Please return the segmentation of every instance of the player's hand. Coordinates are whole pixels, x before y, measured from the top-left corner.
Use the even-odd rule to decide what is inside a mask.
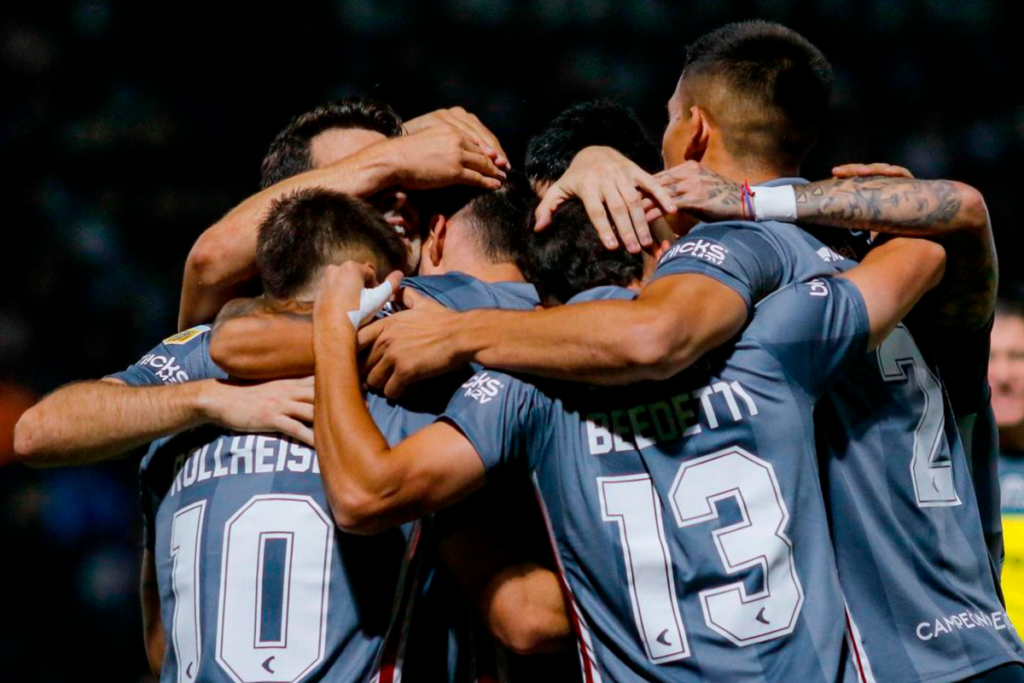
[[[366,360],[366,381],[369,387],[391,398],[400,397],[415,383],[465,365],[465,361],[459,358],[452,342],[455,319],[458,315],[418,292],[404,287],[396,296],[396,301],[407,309],[375,322],[359,331],[359,348],[372,345]]]
[[[742,202],[742,186],[707,169],[695,161],[687,161],[680,165],[659,173],[655,177],[669,195],[675,206],[680,212],[685,212],[705,220],[736,220],[745,218],[744,209]],[[645,206],[646,211],[645,218],[651,223],[664,215],[662,208],[651,203]]]
[[[874,163],[870,164],[848,164],[837,166],[832,169],[833,176],[837,178],[841,178],[875,176],[914,178],[914,175],[905,167],[883,163]]]
[[[459,130],[475,143],[494,161],[497,166],[507,169],[511,168],[510,163],[496,136],[482,123],[478,117],[461,107],[457,106],[450,108],[436,110],[407,121],[404,125],[407,134],[414,134],[432,126],[447,125]]]
[[[435,125],[406,136],[391,139],[381,144],[387,145],[386,158],[396,165],[399,184],[406,189],[423,190],[455,185],[468,185],[491,189],[498,189],[505,174],[472,137],[460,129],[449,125]]]
[[[247,432],[278,432],[314,446],[314,434],[311,425],[314,413],[314,382],[312,376],[300,379],[288,379],[252,384],[243,384],[213,379],[204,388],[203,412],[210,421],[229,430]]]
[[[595,146],[586,148],[577,154],[563,176],[548,189],[536,212],[536,230],[540,231],[550,224],[552,214],[559,205],[570,197],[578,197],[583,203],[590,219],[606,247],[614,250],[619,244],[616,233],[629,252],[638,253],[642,248],[651,246],[653,241],[642,205],[644,194],[650,195],[665,213],[675,213],[675,206],[670,195],[653,177],[613,148]]]
[[[327,266],[321,279],[314,301],[313,313],[314,323],[314,335],[318,325],[329,325],[337,331],[337,327],[351,329],[351,323],[348,319],[348,312],[360,311],[362,290],[378,286],[378,280],[376,272],[370,265],[353,261],[348,261],[342,264]],[[402,277],[401,271],[394,271],[386,277],[391,284],[393,289],[397,289]]]

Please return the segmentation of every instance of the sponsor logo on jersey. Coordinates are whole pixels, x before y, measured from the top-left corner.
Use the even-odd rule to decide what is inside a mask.
[[[817,255],[826,263],[830,263],[845,260],[845,257],[841,255],[832,249],[826,246],[824,246],[816,251]]]
[[[468,381],[461,386],[466,389],[465,396],[473,399],[482,404],[486,404],[496,397],[500,391],[505,386],[499,380],[490,376],[488,372],[483,372],[475,375]]]
[[[989,613],[978,611],[966,610],[958,614],[941,616],[932,620],[920,622],[916,627],[915,632],[918,639],[925,641],[934,639],[955,631],[982,628],[996,631],[1015,630],[1013,625],[1005,612],[1001,611]]]
[[[688,256],[705,260],[715,265],[721,265],[724,261],[728,254],[728,248],[714,241],[707,239],[700,238],[676,244],[661,258],[661,264],[678,257]]]
[[[146,354],[136,365],[146,367],[150,367],[156,370],[156,377],[166,384],[175,384],[189,381],[189,376],[182,368],[175,357],[156,354]]]
[[[174,345],[180,345],[185,344],[210,329],[207,325],[202,325],[200,326],[194,327],[171,336],[164,340],[163,344]]]

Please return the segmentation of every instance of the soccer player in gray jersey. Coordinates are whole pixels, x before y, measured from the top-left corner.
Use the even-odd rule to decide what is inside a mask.
[[[445,563],[502,644],[523,655],[560,648],[569,632],[556,576],[539,565],[550,556],[538,511],[533,533],[542,543],[538,551],[515,540],[532,531],[520,515],[512,526],[486,502],[480,502],[439,524],[430,519],[426,525],[432,532],[419,543],[432,552],[436,542]],[[511,173],[501,189],[491,192],[438,191],[433,198],[423,195],[421,204],[431,217],[420,269],[428,275],[405,280],[403,284],[456,311],[492,307],[528,310],[540,304],[533,286],[524,281],[517,265],[529,234],[529,223],[536,200],[522,176]],[[211,350],[215,359],[237,377],[260,378],[312,373],[311,342],[313,329],[308,307],[299,302],[276,300],[239,301],[227,306],[215,326]],[[454,387],[445,380],[400,405],[376,395],[366,397],[378,426],[395,441],[430,423],[442,412]],[[471,641],[460,627],[455,679],[464,680],[469,669],[485,675],[486,633],[475,633]],[[459,620],[459,596],[451,595],[445,601],[422,607]],[[261,270],[287,272],[291,249],[276,248],[281,263],[270,269],[261,256]],[[549,667],[572,667],[571,659],[543,661]],[[410,642],[422,652],[422,632],[413,636]],[[538,605],[553,612],[549,618],[538,619]],[[513,672],[535,664],[514,660]],[[531,491],[524,504],[537,507]],[[515,606],[503,596],[517,595]],[[434,654],[443,655],[446,648],[436,646]],[[481,501],[498,496],[497,489]],[[475,650],[475,658],[462,656]]]
[[[876,359],[871,380],[846,394],[845,434],[900,434],[909,441],[903,450],[911,460],[890,479],[884,469],[896,467],[874,436],[860,444],[844,437],[824,441],[842,452],[827,461],[830,498],[843,578],[856,602],[850,605],[866,647],[865,672],[873,661],[878,680],[958,680],[1019,659],[1019,642],[1006,622],[985,557],[976,501],[959,439],[951,430],[956,421],[935,381],[921,385],[936,368],[934,360],[926,367],[916,346],[912,355],[921,374],[880,376]],[[499,322],[521,330],[517,338],[492,345],[488,328],[499,320],[475,316],[461,327],[449,318],[438,322],[451,330],[442,343],[449,353],[502,367],[570,378],[615,365],[610,382],[672,374],[688,364],[698,348],[715,346],[715,334],[727,334],[732,325],[744,323],[753,304],[780,286],[850,265],[851,243],[826,245],[794,226],[775,223],[701,224],[667,253],[660,272],[679,276],[652,283],[632,308],[604,303],[582,310]],[[939,233],[956,257],[926,319],[932,334],[954,338],[968,356],[963,363],[939,365],[955,404],[969,414],[985,409],[984,346],[995,281],[995,259],[985,204],[975,189],[956,183],[895,178],[854,178],[808,184],[796,179],[761,182],[761,186],[796,184],[794,207],[799,218],[856,229]],[[714,33],[695,47],[669,107],[673,119],[663,145],[668,162],[697,158],[730,178],[689,162],[662,176],[685,208],[716,218],[739,218],[744,196],[735,176],[762,179],[794,172],[792,155],[775,154],[767,139],[740,154],[727,121],[707,113],[731,97],[741,101],[763,96],[744,79],[755,68],[729,56],[754,37],[769,45],[779,30],[747,25]],[[914,482],[932,483],[937,491],[955,481],[962,505],[919,505]],[[956,650],[937,643],[923,623],[940,617],[957,630],[948,639],[963,639]],[[617,353],[606,330],[622,326],[636,332]],[[776,105],[776,130],[796,125],[779,98],[768,97]],[[886,543],[891,552],[874,560],[861,552],[867,542]],[[885,421],[876,425],[877,414],[856,411],[865,405],[891,405]],[[413,367],[422,359],[403,355],[403,341],[392,352],[397,362]],[[912,443],[919,426],[939,441]],[[924,387],[929,387],[931,420],[923,420]],[[406,381],[395,364],[392,391]],[[862,496],[895,503],[863,506]],[[976,468],[973,484],[987,492]],[[401,335],[400,318],[387,322]],[[777,75],[776,81],[799,78],[799,74]],[[595,326],[600,318],[611,323],[603,331]],[[704,299],[680,297],[704,290]],[[715,302],[701,311],[691,302]],[[766,58],[760,69],[779,68]],[[843,533],[856,524],[860,534]],[[1021,675],[1012,663],[1008,675]],[[950,627],[941,621],[940,636]],[[855,172],[892,169],[872,167]]]
[[[555,540],[572,592],[586,650],[587,680],[856,680],[844,634],[843,608],[815,466],[811,412],[815,399],[866,346],[869,334],[876,345],[916,299],[939,279],[943,253],[934,245],[896,242],[879,249],[849,280],[820,281],[788,290],[767,300],[737,344],[673,379],[629,389],[604,390],[549,383],[536,388],[496,371],[482,371],[458,390],[443,420],[390,449],[362,406],[355,356],[356,338],[331,312],[357,298],[363,274],[350,264],[327,273],[314,312],[318,386],[315,425],[329,497],[343,527],[374,532],[459,499],[488,479],[531,473],[548,510]]]

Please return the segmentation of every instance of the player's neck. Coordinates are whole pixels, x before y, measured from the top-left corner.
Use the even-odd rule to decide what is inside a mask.
[[[783,177],[798,177],[800,168],[792,168],[764,163],[755,159],[738,159],[729,154],[721,145],[710,145],[700,161],[702,166],[734,182],[741,183],[748,182],[752,185]]]
[[[1000,450],[1006,452],[1013,452],[1019,454],[1024,453],[1024,422],[1012,427],[999,429],[1000,445]]]
[[[519,268],[514,263],[491,263],[482,258],[466,258],[462,259],[455,259],[450,263],[445,263],[443,271],[447,272],[458,271],[484,282],[492,283],[499,282],[521,282],[525,280]]]

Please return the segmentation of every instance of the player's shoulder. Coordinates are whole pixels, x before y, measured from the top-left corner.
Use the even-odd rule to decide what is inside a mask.
[[[807,330],[819,328],[838,312],[849,311],[855,318],[855,322],[867,323],[866,307],[858,289],[852,281],[839,277],[823,277],[787,285],[767,296],[756,304],[754,317],[745,334],[753,338],[774,343],[791,339],[806,337]]]
[[[131,385],[176,384],[195,380],[213,378],[226,378],[227,374],[214,364],[209,354],[210,325],[200,325],[167,337],[141,357],[136,363],[123,371],[108,376]]]
[[[1024,514],[1024,453],[1014,455],[1002,455],[999,459],[999,476],[1001,496],[1001,506],[1004,513],[1009,512],[1017,514]]]
[[[486,282],[465,273],[454,271],[438,275],[418,276],[404,279],[402,285],[411,287],[450,309],[458,311],[463,311],[481,308],[498,308],[516,310],[529,310],[539,305],[539,297],[533,285],[523,282]]]

